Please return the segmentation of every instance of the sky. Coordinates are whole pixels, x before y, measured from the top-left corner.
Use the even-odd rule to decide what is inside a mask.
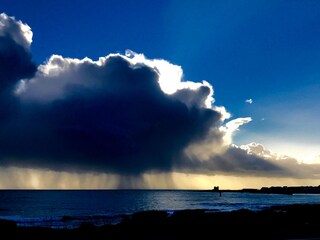
[[[211,188],[216,184],[226,188],[259,187],[266,185],[318,185],[320,170],[320,107],[320,71],[318,66],[320,61],[320,2],[315,0],[305,1],[197,1],[136,1],[68,0],[43,1],[2,0],[0,4],[0,35],[0,107],[0,158],[0,188]],[[44,176],[50,176],[47,181],[40,181]]]

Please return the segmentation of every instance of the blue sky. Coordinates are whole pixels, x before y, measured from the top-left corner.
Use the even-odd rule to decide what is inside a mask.
[[[214,86],[216,105],[224,105],[233,117],[252,117],[253,121],[243,127],[233,140],[237,144],[245,144],[251,142],[259,142],[273,150],[295,156],[320,154],[320,113],[319,109],[320,97],[320,27],[320,1],[313,0],[305,1],[191,1],[160,1],[76,0],[57,0],[53,1],[33,0],[2,0],[0,4],[0,10],[28,24],[34,33],[32,48],[33,57],[39,65],[53,54],[60,54],[65,57],[83,58],[87,56],[93,59],[115,52],[123,53],[127,49],[144,54],[149,58],[161,58],[181,66],[186,80],[199,81],[206,80]],[[254,99],[252,104],[246,103],[245,99]]]

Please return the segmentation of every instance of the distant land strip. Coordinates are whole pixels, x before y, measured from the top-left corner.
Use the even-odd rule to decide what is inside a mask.
[[[296,194],[320,194],[320,185],[318,186],[293,186],[295,187],[282,186],[262,187],[261,189],[247,188],[246,188],[239,190],[225,190],[221,189],[217,186],[210,190],[205,190],[205,191],[222,193],[223,192],[235,192],[252,193],[273,194],[285,194],[289,195]]]

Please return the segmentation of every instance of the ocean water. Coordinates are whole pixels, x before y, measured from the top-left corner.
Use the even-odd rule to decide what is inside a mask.
[[[81,223],[88,222],[98,226],[106,224],[114,224],[120,222],[124,215],[129,215],[136,212],[151,210],[161,210],[166,211],[170,214],[175,211],[189,209],[204,209],[208,211],[230,211],[240,209],[260,210],[267,207],[275,205],[300,204],[320,204],[320,195],[314,194],[298,194],[290,195],[268,194],[257,194],[247,193],[225,192],[220,198],[219,193],[212,192],[179,190],[69,190],[65,191],[45,190],[0,190],[0,219],[15,220],[18,226],[39,226],[55,228],[72,228],[79,227]]]

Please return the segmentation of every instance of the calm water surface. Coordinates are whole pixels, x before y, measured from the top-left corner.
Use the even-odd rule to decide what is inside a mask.
[[[320,195],[304,194],[285,195],[269,194],[231,193],[223,193],[220,198],[219,193],[195,191],[157,190],[87,190],[55,191],[9,190],[11,191],[0,190],[0,219],[8,219],[16,221],[19,226],[43,226],[57,228],[72,228],[77,227],[83,222],[90,222],[96,225],[100,225],[119,222],[124,214],[131,214],[135,212],[150,210],[163,210],[172,213],[173,211],[189,209],[205,209],[209,211],[230,211],[244,208],[253,210],[257,210],[274,205],[301,204],[309,204],[316,203],[320,204]]]

